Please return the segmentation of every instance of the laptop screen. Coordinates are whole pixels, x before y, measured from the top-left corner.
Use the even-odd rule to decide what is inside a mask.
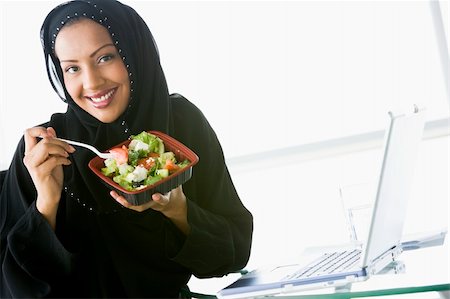
[[[374,204],[372,218],[363,261],[363,266],[369,265],[387,250],[399,245],[402,236],[403,226],[406,216],[407,204],[414,173],[415,162],[417,158],[418,150],[423,131],[424,121],[424,110],[415,107],[415,111],[408,114],[397,114],[390,112],[390,122],[385,137],[385,141],[383,155],[376,194],[376,199]]]

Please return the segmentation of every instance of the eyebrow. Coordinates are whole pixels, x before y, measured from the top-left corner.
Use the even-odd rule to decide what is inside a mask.
[[[96,55],[99,51],[106,47],[113,46],[114,48],[114,45],[110,43],[106,44],[100,47],[88,56],[91,58]],[[69,59],[67,60],[60,60],[60,62],[75,62],[78,60]]]

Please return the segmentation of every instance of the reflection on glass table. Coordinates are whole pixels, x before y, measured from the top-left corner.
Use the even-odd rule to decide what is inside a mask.
[[[337,288],[333,287],[319,289],[280,293],[273,297],[292,298],[355,298],[394,295],[402,295],[401,298],[409,298],[408,294],[417,294],[412,298],[418,298],[417,295],[423,294],[426,299],[425,294],[431,292],[435,295],[431,298],[445,298],[450,299],[450,268],[448,238],[446,238],[446,228],[441,231],[426,233],[405,237],[405,245],[404,252],[394,261],[378,273],[365,281],[351,283]],[[221,278],[209,279],[201,283],[206,288],[196,287],[195,290],[205,294],[213,294],[239,278],[240,274],[233,274]],[[322,251],[328,251],[330,247],[324,248],[311,248],[305,251],[305,255],[311,255],[314,251],[318,254]],[[201,293],[195,297],[202,298]]]

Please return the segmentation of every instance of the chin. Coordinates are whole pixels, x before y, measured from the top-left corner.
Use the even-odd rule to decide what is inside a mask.
[[[111,123],[115,121],[116,119],[117,121],[117,118],[111,119],[110,118],[102,119],[100,118],[99,120],[104,123]]]
[[[121,106],[118,110],[116,107],[109,107],[105,109],[97,109],[89,111],[87,112],[90,114],[94,117],[101,122],[106,123],[111,123],[115,121],[124,113],[126,109],[121,109]]]
[[[119,115],[111,117],[110,115],[95,115],[93,116],[101,122],[104,123],[111,123],[113,122],[119,118]]]

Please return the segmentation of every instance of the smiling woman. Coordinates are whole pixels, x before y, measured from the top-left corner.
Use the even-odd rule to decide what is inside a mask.
[[[280,257],[296,256],[307,246],[327,245],[347,241],[345,225],[340,226],[340,206],[334,195],[339,186],[367,182],[376,171],[377,145],[381,144],[387,111],[421,102],[427,109],[424,149],[421,156],[419,173],[406,231],[431,230],[448,225],[449,142],[448,137],[449,98],[446,89],[448,69],[448,28],[448,1],[180,1],[141,1],[123,0],[135,8],[149,26],[158,44],[159,54],[171,92],[181,91],[202,110],[220,138],[226,160],[239,194],[255,217],[255,229],[250,263],[257,266]],[[44,68],[54,60],[43,60],[38,31],[46,15],[58,1],[0,1],[0,141],[0,166],[4,169],[10,165],[18,139],[26,128],[46,122],[50,113],[67,111],[67,104],[60,100],[50,87]],[[120,59],[126,58],[125,65],[138,66],[131,76],[145,70],[146,64],[129,63],[135,56],[121,55],[127,45],[118,39]],[[77,114],[85,120],[82,127],[88,127],[100,120],[79,110]],[[64,100],[69,100],[56,79],[64,77],[62,72],[52,81]],[[336,225],[310,225],[317,222],[317,215]],[[109,32],[114,45],[120,27],[113,27]],[[125,129],[120,120],[108,124]],[[103,93],[87,95],[102,101]],[[267,187],[277,186],[276,192],[268,192]],[[135,88],[145,88],[135,80],[136,84]],[[440,10],[446,14],[436,19]],[[67,127],[77,128],[75,121]],[[136,97],[131,92],[131,105]],[[137,32],[121,32],[126,36]],[[202,280],[198,284],[213,285]],[[68,20],[66,14],[59,22]]]
[[[106,28],[91,20],[84,18],[72,19],[60,31],[55,40],[55,52],[60,62],[66,84],[66,89],[75,103],[84,110],[102,122],[109,123],[117,119],[127,108],[130,96],[130,82],[127,70]],[[75,39],[78,43],[74,44]]]
[[[133,8],[116,1],[75,0],[57,6],[47,15],[41,28],[41,39],[49,80],[60,98],[67,104],[67,112],[52,114],[49,121],[26,130],[18,145],[6,175],[0,196],[0,236],[1,256],[0,297],[91,297],[178,298],[192,275],[200,277],[222,276],[245,267],[250,255],[253,226],[252,214],[243,205],[235,189],[226,165],[221,145],[214,131],[200,110],[180,94],[169,94],[154,38],[146,24]],[[116,192],[110,191],[88,167],[88,162],[95,156],[92,152],[80,147],[76,149],[58,137],[87,143],[103,151],[143,131],[159,131],[171,136],[193,150],[201,158],[190,180],[164,194],[159,193],[147,194],[146,204],[132,205]],[[132,161],[120,165],[126,167]]]

